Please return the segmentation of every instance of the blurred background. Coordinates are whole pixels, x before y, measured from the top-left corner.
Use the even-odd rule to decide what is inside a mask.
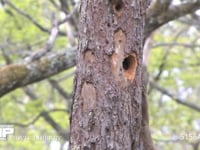
[[[0,141],[0,149],[13,150],[67,150],[69,137],[69,123],[73,90],[73,80],[75,69],[75,57],[78,39],[79,0],[1,0],[0,3],[0,108],[0,125],[5,124],[13,125],[14,129],[14,134],[8,136],[7,141]],[[150,126],[154,142],[159,150],[169,150],[173,149],[192,150],[200,150],[200,103],[199,99],[200,95],[200,0],[153,0],[147,15],[145,30],[146,37],[144,58],[149,72],[149,80],[148,91],[150,122]]]

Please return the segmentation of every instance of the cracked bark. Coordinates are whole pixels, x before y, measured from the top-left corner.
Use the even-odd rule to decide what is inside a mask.
[[[148,118],[142,115],[148,116],[147,109],[142,109],[142,107],[144,96],[143,90],[145,90],[142,78],[142,61],[144,34],[143,36],[144,27],[146,4],[147,1],[143,0],[125,0],[107,1],[101,0],[97,1],[91,0],[84,0],[81,5],[81,11],[79,37],[79,46],[77,60],[78,60],[76,73],[71,121],[71,129],[70,146],[71,150],[123,150],[140,150],[153,149],[151,138],[147,138],[146,135],[150,136],[148,125]]]

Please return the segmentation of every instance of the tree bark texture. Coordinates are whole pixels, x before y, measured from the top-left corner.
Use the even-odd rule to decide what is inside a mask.
[[[144,91],[144,86],[142,78],[142,61],[143,49],[145,12],[147,5],[147,0],[83,0],[81,3],[80,15],[79,38],[79,43],[77,59],[77,70],[75,79],[75,83],[73,103],[71,118],[71,129],[70,146],[71,150],[143,150],[151,149],[151,143],[146,143],[150,140],[148,126],[148,118],[147,109],[142,107],[142,99],[147,100]]]

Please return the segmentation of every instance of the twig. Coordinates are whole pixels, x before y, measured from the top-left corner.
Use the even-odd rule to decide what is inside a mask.
[[[41,30],[45,32],[51,32],[49,30],[41,25],[33,18],[28,14],[24,12],[18,8],[12,3],[8,0],[4,0],[5,3],[16,11],[23,16],[27,18],[35,25]]]
[[[27,127],[34,124],[39,118],[43,116],[44,112],[46,113],[59,112],[57,111],[65,112],[69,112],[65,109],[54,109],[47,111],[43,111],[38,114],[33,120],[28,123],[25,124],[13,122],[6,122],[1,124],[11,124],[17,126],[22,127],[24,127],[22,128]]]
[[[58,27],[57,22],[55,18],[56,17],[52,17],[53,25],[49,39],[46,44],[45,47],[38,51],[34,53],[28,58],[26,60],[30,62],[36,60],[37,60],[43,56],[48,52],[52,50],[53,47],[58,34]]]
[[[200,112],[200,107],[196,104],[190,103],[183,99],[179,98],[176,96],[170,93],[170,92],[156,84],[155,82],[150,82],[150,86],[154,88],[163,94],[168,96],[174,100],[178,103],[188,107],[199,112]]]
[[[79,3],[76,3],[76,4],[73,10],[70,14],[66,15],[64,19],[58,22],[58,25],[60,25],[71,19],[72,17],[77,11],[79,7]]]
[[[53,119],[49,114],[49,113],[61,111],[62,112],[69,112],[65,109],[54,109],[47,111],[43,111],[38,114],[33,120],[26,124],[23,124],[14,122],[4,123],[7,124],[12,124],[12,125],[24,128],[34,124],[34,123],[40,119],[40,117],[43,117],[52,127],[63,139],[68,140],[69,138],[69,132],[62,129],[62,127],[53,120]]]
[[[52,79],[49,79],[49,83],[57,90],[59,94],[63,96],[65,99],[69,101],[72,97],[73,96],[69,94],[57,83],[58,82]]]
[[[12,8],[21,15],[28,19],[29,20],[37,27],[42,31],[46,32],[51,33],[51,29],[50,31],[49,29],[44,27],[40,24],[31,16],[18,8],[12,3],[8,0],[4,0],[5,3]],[[66,35],[66,33],[59,31],[58,34],[61,35],[67,36]]]

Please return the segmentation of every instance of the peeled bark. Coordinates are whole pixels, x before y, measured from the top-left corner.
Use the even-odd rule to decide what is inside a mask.
[[[79,41],[77,70],[75,79],[75,83],[71,121],[71,131],[70,146],[71,150],[142,150],[153,149],[149,131],[147,107],[142,107],[142,103],[147,105],[146,101],[144,84],[142,78],[142,59],[144,35],[143,36],[146,5],[147,1],[145,0],[97,0],[85,0],[81,2],[81,10],[79,34]],[[141,102],[145,99],[145,103]]]

